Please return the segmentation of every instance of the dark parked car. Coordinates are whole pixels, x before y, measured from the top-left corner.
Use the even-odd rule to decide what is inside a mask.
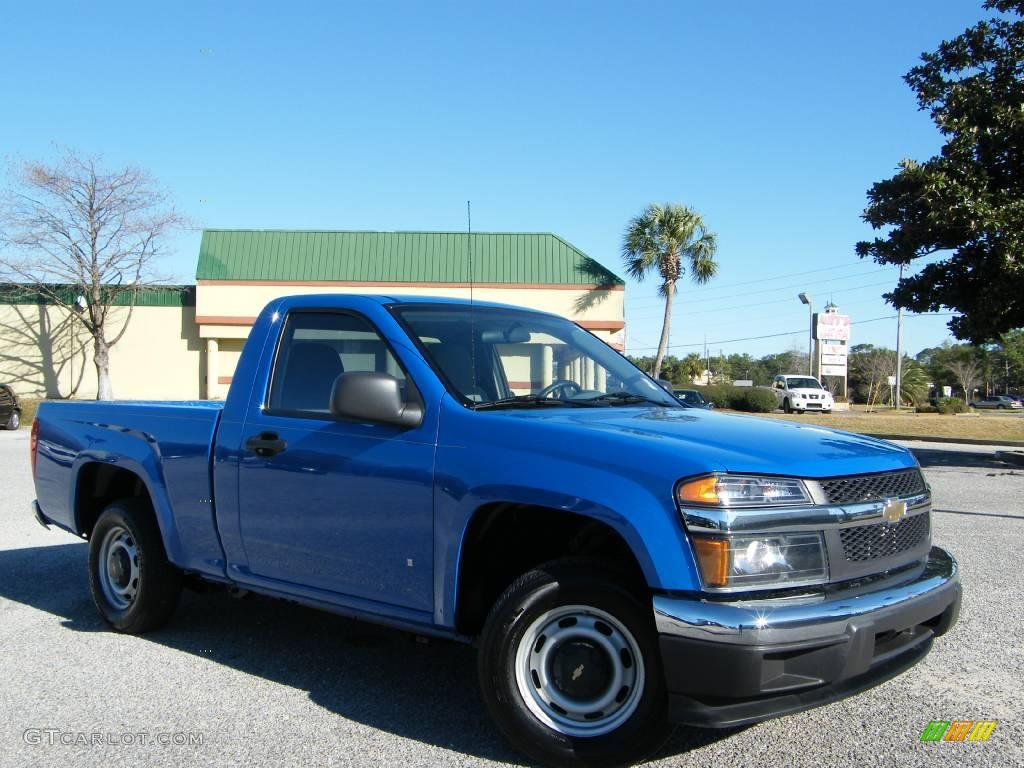
[[[8,430],[15,430],[19,428],[21,415],[21,408],[16,396],[12,388],[5,384],[0,384],[0,426]]]
[[[673,393],[675,397],[688,406],[706,409],[710,409],[714,408],[714,403],[707,401],[699,390],[689,389],[674,389]]]
[[[1015,409],[1022,409],[1021,402],[1007,395],[994,395],[977,401],[971,402],[970,407],[978,409],[996,409],[1000,410]]]

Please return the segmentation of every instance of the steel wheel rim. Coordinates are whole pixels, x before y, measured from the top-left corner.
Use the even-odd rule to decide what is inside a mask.
[[[113,607],[118,610],[125,610],[133,604],[138,592],[140,581],[140,574],[137,544],[133,535],[127,528],[117,525],[110,529],[105,535],[101,544],[97,567],[98,580],[105,599]]]
[[[635,713],[644,690],[645,668],[637,641],[621,622],[606,612],[591,606],[571,605],[550,610],[531,623],[519,642],[515,664],[516,681],[522,699],[532,714],[545,725],[562,734],[580,737],[597,737],[614,731]],[[573,696],[559,680],[558,670],[563,667],[566,659],[578,659],[580,653],[587,659],[571,670],[572,682],[586,675],[594,676],[593,685],[585,694]],[[593,666],[604,667],[599,673],[594,673]]]
[[[10,429],[14,430],[18,429],[20,425],[20,417],[16,412],[11,414],[10,421]]]

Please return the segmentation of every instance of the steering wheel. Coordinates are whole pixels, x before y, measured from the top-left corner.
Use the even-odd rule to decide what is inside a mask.
[[[553,382],[536,393],[537,398],[545,398],[549,397],[558,390],[564,390],[563,397],[571,397],[582,392],[582,387],[574,381],[560,379]]]

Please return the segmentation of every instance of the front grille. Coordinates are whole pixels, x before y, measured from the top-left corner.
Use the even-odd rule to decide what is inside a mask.
[[[919,470],[915,468],[877,474],[834,478],[821,481],[821,485],[830,503],[836,504],[855,503],[916,494],[925,491],[925,483]]]
[[[845,557],[849,561],[860,562],[890,557],[914,548],[925,542],[929,534],[929,515],[925,512],[895,523],[878,523],[852,527],[840,530],[840,536]]]

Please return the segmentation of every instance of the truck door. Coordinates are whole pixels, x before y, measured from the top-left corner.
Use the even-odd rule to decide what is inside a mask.
[[[288,316],[274,361],[268,393],[262,403],[250,404],[242,434],[242,458],[239,464],[239,528],[249,573],[260,580],[291,584],[426,611],[433,610],[433,528],[432,477],[435,436],[424,426],[409,428],[338,420],[330,414],[329,401],[334,381],[342,372],[373,371],[392,374],[407,388],[407,375],[370,321],[354,313],[329,311],[292,311]]]

